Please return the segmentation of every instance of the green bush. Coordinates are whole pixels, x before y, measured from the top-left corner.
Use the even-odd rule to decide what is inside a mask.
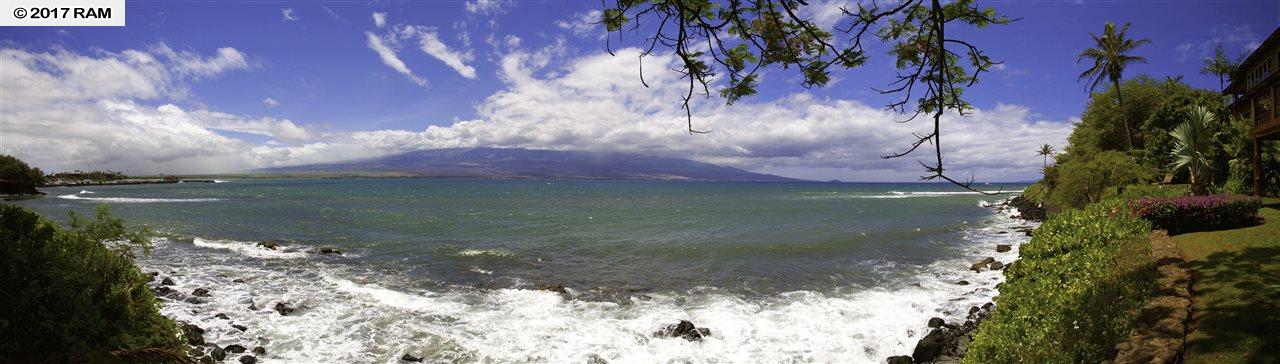
[[[43,173],[40,169],[31,167],[24,162],[12,156],[0,154],[0,180],[6,180],[23,182],[27,182],[38,185],[45,182],[45,177]]]
[[[1109,201],[1091,205],[1082,210],[1070,210],[1054,215],[1037,230],[1031,242],[1021,247],[1021,259],[1006,269],[1007,281],[1001,286],[992,315],[982,323],[964,358],[964,363],[1067,363],[1098,362],[1113,358],[1115,344],[1126,336],[1154,285],[1155,272],[1150,257],[1150,246],[1146,239],[1151,225],[1133,214],[1119,201]]]
[[[1110,191],[1104,195],[1104,199],[1114,199],[1127,201],[1145,198],[1160,197],[1176,197],[1187,196],[1191,194],[1188,185],[1171,185],[1149,184],[1131,184],[1115,191]]]
[[[1104,197],[1122,194],[1125,186],[1149,180],[1155,173],[1153,169],[1139,165],[1132,156],[1116,151],[1106,151],[1074,157],[1056,166],[1042,182],[1047,186],[1048,193],[1044,199],[1046,203],[1056,208],[1080,208],[1091,203],[1101,201]]]
[[[72,213],[70,229],[64,229],[28,210],[12,205],[0,205],[0,283],[0,338],[0,357],[20,361],[34,361],[52,355],[150,347],[180,350],[176,324],[159,313],[156,300],[146,283],[149,279],[134,264],[132,249],[139,246],[146,248],[148,230],[127,232],[121,220],[112,218],[107,206],[100,207],[95,220],[87,221]]]

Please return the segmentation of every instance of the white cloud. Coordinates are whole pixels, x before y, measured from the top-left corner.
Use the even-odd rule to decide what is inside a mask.
[[[852,4],[847,0],[828,0],[814,3],[810,6],[805,6],[800,8],[800,16],[811,20],[825,30],[830,31],[838,23],[846,18],[842,8],[846,8],[853,12],[857,13],[857,6]]]
[[[476,79],[476,72],[474,68],[464,63],[471,61],[473,58],[470,52],[459,52],[452,49],[441,41],[435,29],[422,27],[424,28],[417,28],[416,32],[419,38],[419,47],[425,53],[443,62],[465,78]]]
[[[274,108],[278,106],[279,106],[279,102],[276,100],[270,97],[268,97],[262,101],[263,105],[268,108]]]
[[[61,50],[43,53],[0,48],[0,85],[6,92],[0,110],[0,153],[16,155],[51,171],[92,167],[141,172],[167,172],[232,171],[257,162],[244,152],[256,147],[248,143],[219,134],[217,129],[263,135],[282,141],[298,143],[314,138],[315,134],[289,120],[245,117],[203,110],[184,111],[176,105],[147,106],[154,101],[186,97],[184,57],[177,57],[166,63],[146,52],[130,50],[115,53],[99,52],[95,58]],[[165,53],[161,47],[154,47],[152,52]]]
[[[387,46],[381,38],[371,32],[366,32],[367,40],[367,46],[378,54],[383,63],[394,70],[406,76],[412,81],[420,86],[427,86],[427,80],[415,75],[400,58],[396,55],[394,50]]]
[[[372,14],[372,18],[376,27],[381,28],[385,27],[386,23],[386,13],[380,12],[376,12]]]
[[[1216,46],[1222,45],[1227,56],[1233,58],[1246,54],[1257,48],[1261,39],[1248,23],[1242,23],[1237,25],[1229,24],[1220,24],[1210,28],[1208,32],[1209,38],[1199,42],[1189,42],[1180,44],[1174,48],[1178,55],[1175,59],[1179,62],[1198,61],[1213,56]]]
[[[512,0],[469,0],[464,3],[464,7],[467,12],[472,14],[491,15],[495,15],[505,13],[505,11],[516,3]]]
[[[215,57],[203,57],[191,51],[176,52],[165,43],[159,43],[153,51],[157,54],[166,58],[172,65],[173,70],[180,75],[200,77],[211,77],[230,70],[250,68],[244,54],[234,48],[228,47],[219,48]]]
[[[719,99],[699,100],[694,105],[696,127],[714,130],[711,134],[689,135],[685,129],[685,116],[677,101],[685,85],[671,69],[676,60],[670,55],[654,55],[645,60],[649,89],[637,82],[638,48],[620,49],[616,57],[598,53],[575,59],[561,67],[549,67],[551,59],[563,56],[564,41],[533,51],[515,49],[500,59],[500,77],[506,87],[483,100],[476,108],[476,118],[418,130],[381,130],[319,134],[287,119],[252,117],[146,102],[166,98],[179,83],[165,65],[141,52],[126,51],[94,58],[65,52],[37,53],[6,49],[0,52],[0,83],[9,95],[0,109],[3,130],[0,153],[14,154],[47,170],[93,167],[169,173],[209,173],[359,158],[419,149],[482,146],[633,152],[682,157],[759,171],[781,172],[808,177],[853,180],[913,180],[922,173],[915,159],[929,160],[929,153],[887,161],[878,157],[905,148],[913,133],[929,128],[927,119],[905,124],[894,123],[899,115],[853,100],[818,97],[807,93],[790,94],[775,100],[745,100],[728,107]],[[1040,161],[1033,152],[1041,144],[1064,145],[1073,120],[1043,121],[1024,106],[1000,105],[963,118],[948,114],[943,121],[943,143],[949,170],[962,178],[971,172],[980,180],[1028,179],[1038,175]],[[219,131],[267,135],[274,141],[258,145]]]
[[[554,24],[559,28],[570,31],[575,35],[582,38],[587,38],[593,35],[599,38],[607,36],[604,26],[600,23],[602,19],[602,12],[598,10],[592,10],[588,12],[576,14],[572,17],[568,19],[557,20]]]
[[[288,21],[295,21],[299,19],[296,15],[294,9],[290,8],[282,8],[281,11],[283,20]]]

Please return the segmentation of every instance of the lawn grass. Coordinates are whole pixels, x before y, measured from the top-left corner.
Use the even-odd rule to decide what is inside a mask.
[[[1193,296],[1195,306],[1185,363],[1280,363],[1280,199],[1266,199],[1260,214],[1266,221],[1262,225],[1229,230],[1181,234],[1173,237],[1196,274]]]

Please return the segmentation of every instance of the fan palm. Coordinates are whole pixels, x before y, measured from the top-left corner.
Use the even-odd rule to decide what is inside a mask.
[[[1201,71],[1202,74],[1211,75],[1215,75],[1219,77],[1220,90],[1225,92],[1225,78],[1231,74],[1238,65],[1238,62],[1233,61],[1226,56],[1222,45],[1218,44],[1215,48],[1215,55],[1210,58],[1205,58],[1205,63]]]
[[[1117,32],[1115,23],[1106,22],[1102,35],[1090,34],[1096,44],[1095,48],[1086,49],[1079,54],[1078,62],[1087,58],[1093,60],[1093,65],[1078,76],[1080,80],[1088,81],[1088,89],[1091,93],[1105,80],[1109,80],[1115,90],[1122,123],[1126,134],[1126,141],[1129,148],[1133,148],[1132,134],[1124,114],[1123,98],[1121,94],[1120,85],[1124,69],[1132,63],[1146,63],[1146,57],[1129,55],[1136,47],[1150,42],[1150,39],[1130,39],[1125,36],[1130,24],[1127,23]]]
[[[1169,152],[1173,160],[1169,165],[1173,173],[1179,173],[1184,169],[1188,171],[1193,192],[1199,194],[1205,191],[1207,172],[1212,168],[1210,159],[1208,155],[1212,149],[1212,142],[1210,128],[1216,121],[1215,116],[1206,108],[1202,106],[1196,106],[1190,110],[1189,118],[1168,133],[1174,138],[1174,148]]]
[[[1054,153],[1054,148],[1048,144],[1044,144],[1039,150],[1036,154],[1044,157],[1044,162],[1043,166],[1047,169],[1047,157]]]

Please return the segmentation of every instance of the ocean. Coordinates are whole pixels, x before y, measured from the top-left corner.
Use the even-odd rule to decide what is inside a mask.
[[[205,328],[205,341],[268,348],[262,359],[289,362],[399,362],[404,353],[434,362],[586,362],[599,359],[612,363],[691,362],[775,363],[786,362],[877,363],[892,355],[909,355],[933,316],[960,323],[970,308],[990,301],[1003,277],[999,272],[966,270],[973,261],[989,256],[1006,263],[1016,259],[1017,246],[1030,238],[1016,230],[1034,225],[982,205],[1009,197],[980,195],[939,183],[768,183],[407,179],[252,179],[205,183],[47,188],[45,197],[12,202],[62,222],[71,210],[90,216],[100,203],[131,224],[148,224],[159,232],[150,255],[139,256],[139,266],[174,281],[177,294],[163,300],[162,313]],[[711,336],[699,342],[655,337],[652,333],[682,319],[711,330]],[[1025,184],[982,185],[983,190],[1019,192]],[[280,301],[298,310],[285,316],[272,309]],[[211,297],[187,299],[195,288],[208,288]],[[279,241],[275,251],[256,245],[267,240]],[[1013,244],[1012,252],[996,253],[996,244]],[[338,248],[343,254],[318,254],[320,247]]]

